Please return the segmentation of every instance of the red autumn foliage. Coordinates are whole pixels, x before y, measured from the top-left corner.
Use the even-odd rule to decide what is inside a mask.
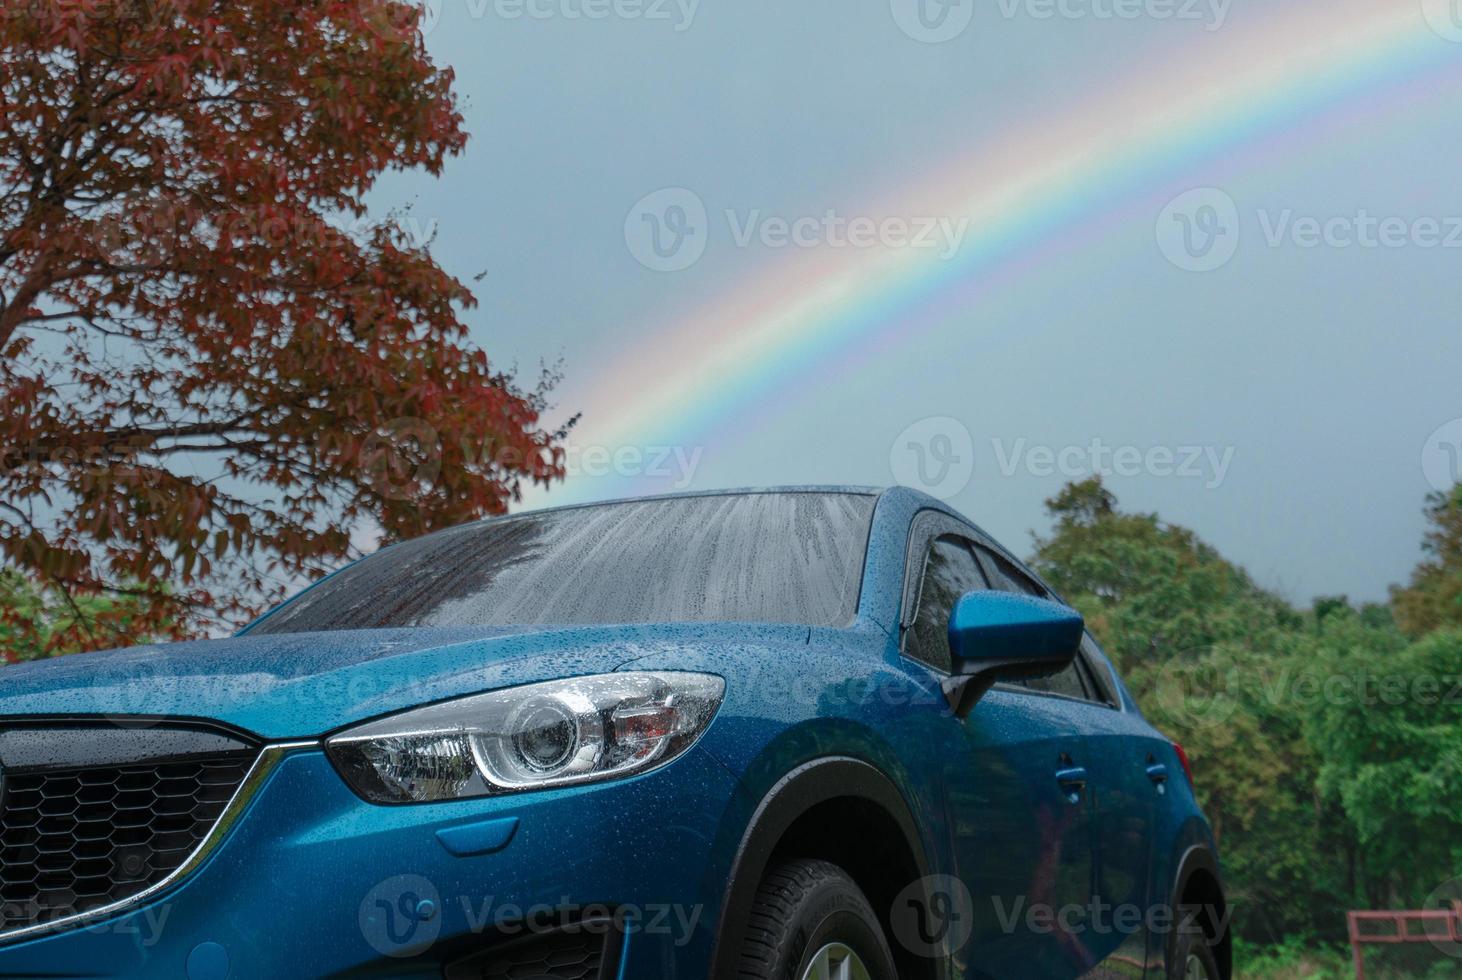
[[[549,378],[526,392],[469,343],[462,314],[475,300],[397,221],[370,221],[363,199],[382,171],[417,167],[434,175],[467,143],[448,70],[432,64],[417,28],[418,7],[397,0],[7,0],[0,16],[0,540],[2,561],[74,607],[76,597],[113,595],[126,612],[126,633],[104,615],[86,617],[52,645],[97,648],[147,633],[182,637],[245,619],[289,585],[353,556],[352,534],[374,522],[393,540],[504,509],[526,482],[546,483],[562,475],[561,434],[543,431],[539,418]]]

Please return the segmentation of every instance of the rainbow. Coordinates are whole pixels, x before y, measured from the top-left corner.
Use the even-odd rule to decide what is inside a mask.
[[[1449,43],[1427,25],[1419,0],[1329,0],[1298,4],[1240,28],[1236,10],[1227,25],[1135,69],[1131,75],[1054,117],[1034,119],[974,148],[938,172],[882,195],[886,207],[868,206],[861,213],[969,217],[969,231],[956,258],[941,261],[936,250],[898,248],[801,250],[776,257],[763,277],[736,287],[698,314],[671,323],[623,352],[572,398],[585,419],[570,441],[579,446],[708,445],[746,433],[757,405],[787,381],[815,369],[824,380],[837,377],[839,365],[907,339],[940,310],[966,309],[1002,270],[1038,268],[1051,249],[1089,235],[1128,205],[1153,210],[1150,189],[1219,154],[1272,137],[1292,140],[1301,122],[1364,104],[1379,86],[1425,84],[1437,71],[1462,69],[1462,45]],[[636,480],[571,480],[549,494],[551,503],[632,494]]]

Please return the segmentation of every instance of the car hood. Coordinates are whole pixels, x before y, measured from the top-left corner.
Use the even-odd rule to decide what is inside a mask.
[[[210,719],[241,728],[271,740],[312,738],[355,722],[454,697],[556,678],[611,671],[639,659],[693,647],[714,647],[725,643],[804,647],[811,632],[805,627],[738,624],[675,624],[605,627],[417,628],[250,636],[122,649],[15,665],[0,670],[0,719],[23,717],[88,717],[115,720],[155,717]]]

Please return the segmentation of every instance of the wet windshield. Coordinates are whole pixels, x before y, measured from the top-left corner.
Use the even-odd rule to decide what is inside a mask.
[[[723,621],[842,625],[854,617],[874,496],[846,493],[786,492],[674,498],[612,504],[531,514],[459,527],[389,548],[348,568],[295,599],[249,631],[258,634],[415,626],[616,624]]]

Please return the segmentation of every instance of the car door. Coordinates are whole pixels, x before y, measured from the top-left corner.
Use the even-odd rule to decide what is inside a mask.
[[[1153,872],[1155,831],[1158,809],[1173,779],[1181,779],[1183,774],[1169,770],[1170,747],[1154,736],[1140,717],[1122,710],[1108,665],[1091,636],[1084,638],[1082,659],[1093,679],[1103,685],[1102,700],[1081,712],[1080,722],[1090,753],[1091,789],[1096,810],[1097,860],[1096,891],[1108,928],[1096,941],[1105,961],[1095,977],[1163,977],[1162,936],[1149,932],[1149,909],[1166,898],[1158,892]]]
[[[1031,696],[1021,689],[999,688],[992,690],[963,722],[951,714],[947,723],[958,727],[951,744],[957,747],[944,758],[946,804],[960,876],[972,898],[971,937],[957,953],[960,974],[970,979],[1072,977],[1090,960],[1079,930],[1090,904],[1092,875],[1091,812],[1082,770],[1086,750],[1052,700]],[[949,673],[948,618],[956,599],[967,592],[991,587],[974,551],[969,531],[940,515],[920,522],[911,544],[901,650],[939,675]]]
[[[1094,961],[1084,975],[1094,979],[1143,977],[1148,957],[1148,911],[1150,903],[1150,869],[1156,799],[1166,791],[1167,771],[1139,719],[1122,711],[1110,672],[1093,639],[1086,635],[1076,662],[1060,674],[1026,683],[1028,688],[1064,702],[1063,715],[1084,741],[1094,828],[1093,855],[1095,876],[1085,944]],[[990,549],[979,550],[988,574],[997,586],[1048,598],[1056,598],[1000,553]]]

